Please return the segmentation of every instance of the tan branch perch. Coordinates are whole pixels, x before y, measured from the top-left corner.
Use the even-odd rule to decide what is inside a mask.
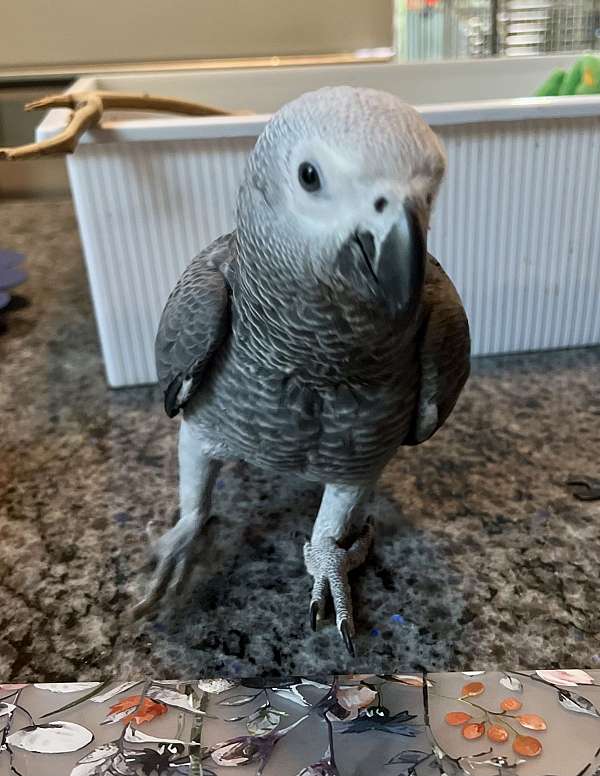
[[[24,109],[28,111],[54,107],[65,107],[75,109],[92,95],[100,98],[105,109],[123,109],[153,111],[200,116],[217,116],[232,115],[229,112],[203,104],[165,97],[161,97],[144,94],[137,94],[118,92],[95,91],[87,93],[67,93],[49,96],[27,104]]]
[[[79,139],[84,132],[98,123],[102,115],[102,101],[90,94],[85,103],[81,104],[72,114],[69,122],[65,129],[50,139],[13,148],[0,148],[0,159],[12,160],[33,158],[42,155],[58,153],[72,153],[75,149]]]
[[[70,93],[48,96],[25,105],[26,111],[58,107],[69,108],[73,111],[68,125],[56,136],[46,140],[12,148],[0,148],[0,160],[28,159],[48,154],[73,153],[81,136],[89,129],[98,125],[105,110],[137,110],[199,116],[219,116],[236,115],[229,112],[198,103],[143,94],[131,94],[116,92],[93,91],[81,93]]]

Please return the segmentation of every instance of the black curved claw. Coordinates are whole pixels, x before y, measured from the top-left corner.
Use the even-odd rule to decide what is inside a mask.
[[[596,480],[582,476],[577,476],[569,479],[566,483],[570,488],[573,496],[579,500],[585,501],[600,500],[600,480]]]
[[[310,607],[310,619],[311,629],[316,632],[317,628],[317,619],[319,611],[319,605],[317,601],[312,601]]]
[[[347,620],[343,620],[340,625],[339,629],[345,645],[350,655],[354,658],[356,655],[354,645],[351,637]]]
[[[158,613],[158,606],[165,595],[174,572],[175,568],[175,559],[171,556],[159,561],[158,569],[151,584],[149,593],[137,604],[131,609],[131,616],[134,621],[146,616],[152,616]]]

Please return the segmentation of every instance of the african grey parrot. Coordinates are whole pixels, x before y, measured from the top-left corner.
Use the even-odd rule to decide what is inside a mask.
[[[325,486],[310,542],[304,546],[305,563],[314,580],[310,609],[312,628],[324,614],[328,590],[333,600],[338,628],[352,655],[354,628],[348,572],[364,561],[373,533],[362,507],[387,463],[401,445],[416,445],[430,438],[450,414],[469,373],[470,333],[460,298],[438,262],[426,253],[426,239],[432,205],[445,170],[445,155],[436,136],[414,109],[388,93],[342,85],[307,93],[280,109],[267,124],[249,158],[237,202],[235,231],[218,238],[188,265],[165,305],[156,340],[157,369],[168,415],[183,414],[179,435],[180,519],[155,545],[158,566],[148,594],[137,607],[138,615],[154,607],[171,585],[181,591],[193,561],[193,550],[209,514],[212,489],[222,460],[243,459],[268,469],[289,472]]]

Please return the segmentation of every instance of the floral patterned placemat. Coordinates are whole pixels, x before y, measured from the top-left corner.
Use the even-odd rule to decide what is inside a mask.
[[[600,776],[600,672],[575,670],[531,672],[481,672],[383,676],[367,675],[235,681],[230,680],[106,682],[0,685],[0,776],[165,776],[238,774],[242,776],[467,776]]]

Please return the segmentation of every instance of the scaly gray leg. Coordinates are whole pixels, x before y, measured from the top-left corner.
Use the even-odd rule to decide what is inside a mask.
[[[154,541],[151,540],[153,554],[157,561],[157,566],[147,594],[134,608],[133,616],[137,618],[149,613],[163,597],[170,587],[174,588],[175,593],[180,593],[185,585],[194,561],[195,545],[210,514],[212,490],[222,463],[208,456],[197,432],[191,430],[190,425],[183,421],[180,428],[179,441],[179,467],[180,517],[173,527]]]
[[[327,484],[325,489],[318,515],[315,522],[311,539],[304,547],[305,564],[314,581],[310,608],[311,624],[316,631],[317,618],[324,615],[326,599],[329,590],[334,606],[337,627],[350,654],[355,655],[353,643],[354,627],[350,586],[348,580],[348,573],[364,562],[373,536],[372,524],[369,520],[364,524],[361,534],[347,550],[339,545],[347,537],[362,503],[371,491],[371,486],[344,486]]]

